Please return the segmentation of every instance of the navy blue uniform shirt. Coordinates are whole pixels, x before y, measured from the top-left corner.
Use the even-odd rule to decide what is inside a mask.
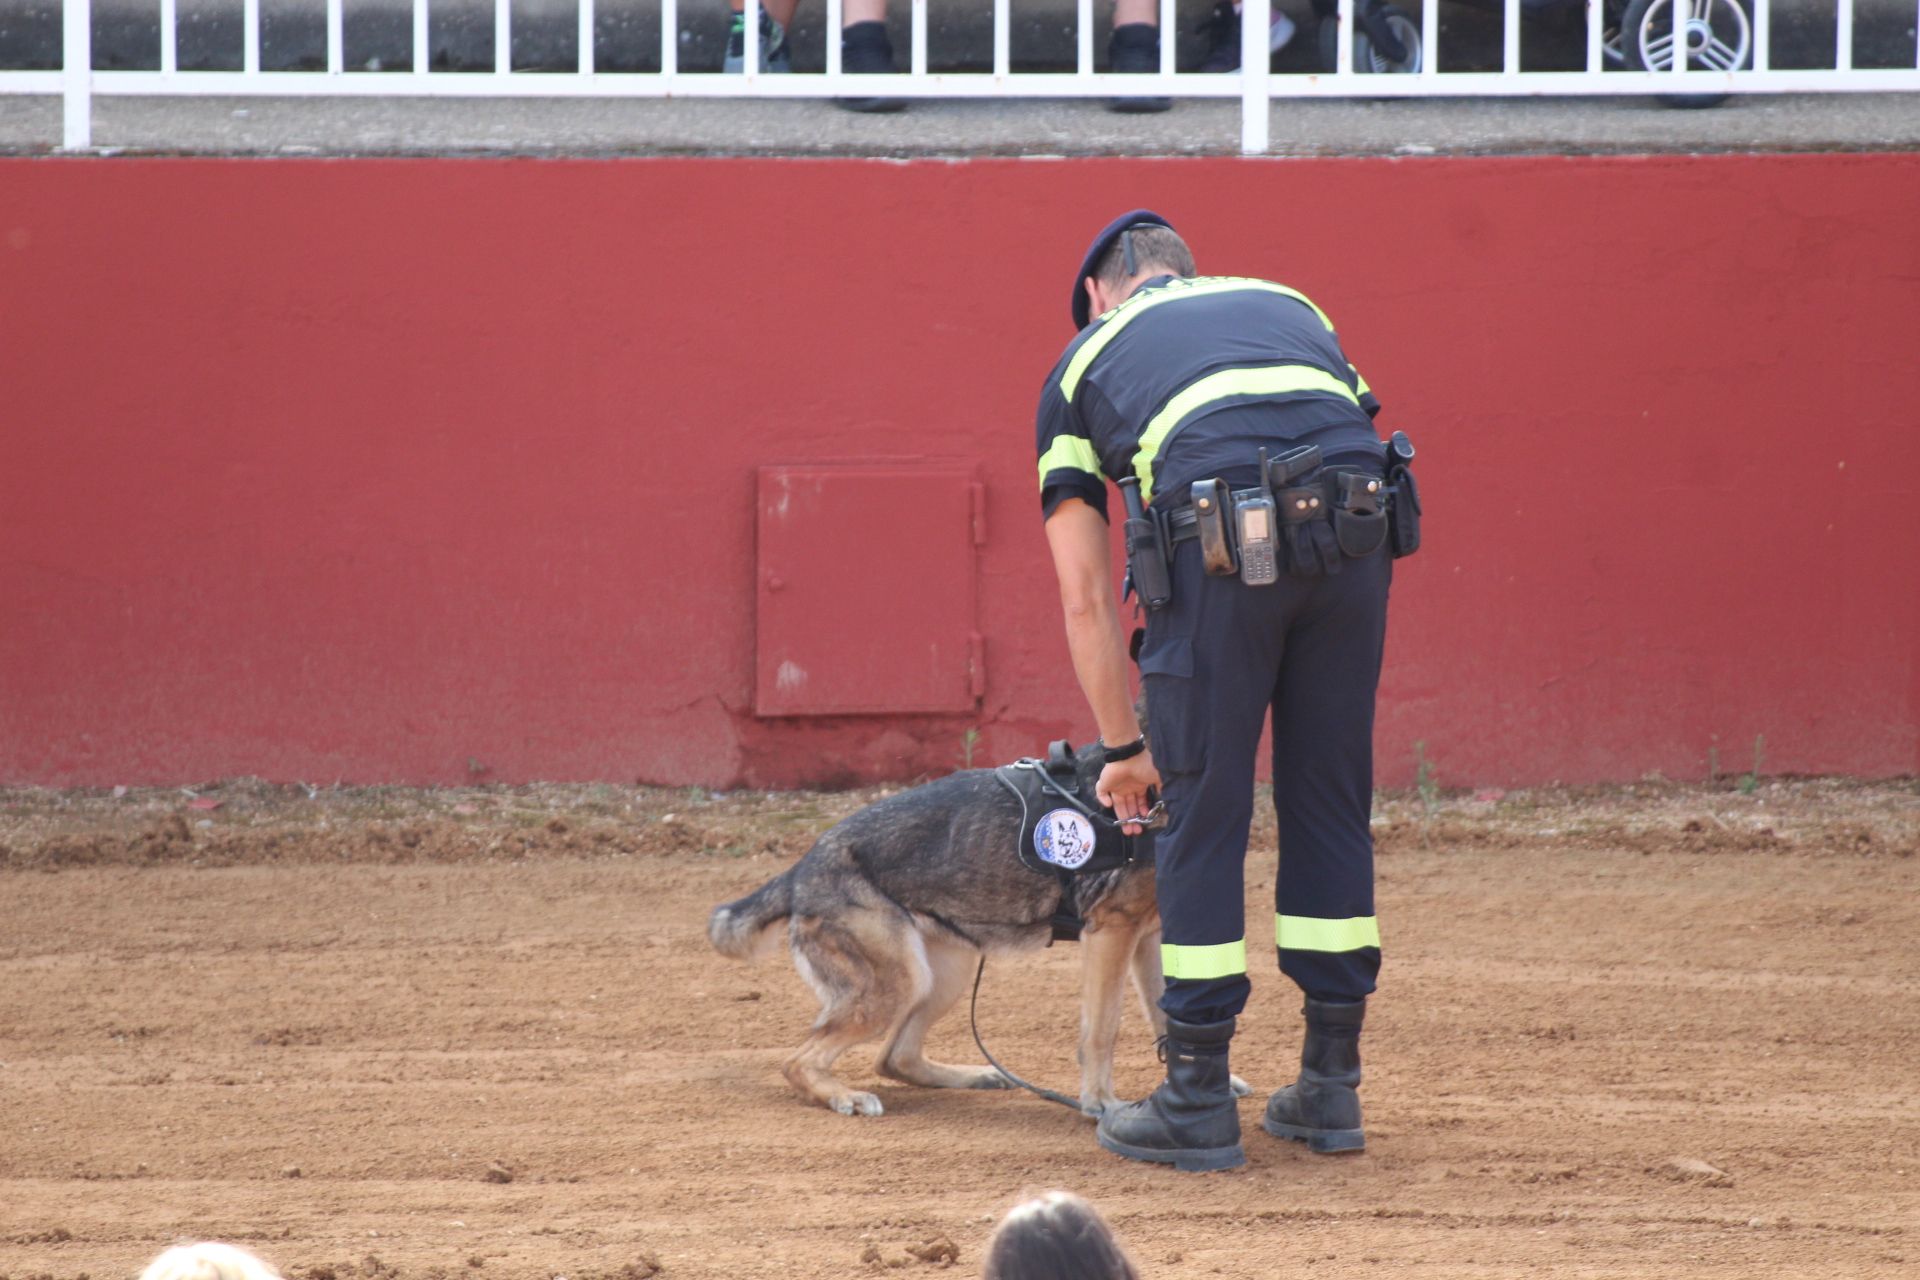
[[[1343,352],[1330,320],[1304,294],[1267,281],[1222,277],[1168,277],[1151,278],[1120,304],[1088,325],[1066,349],[1042,390],[1037,419],[1038,475],[1044,512],[1049,515],[1066,497],[1079,497],[1106,515],[1106,479],[1138,475],[1144,500],[1164,506],[1182,504],[1193,481],[1217,476],[1239,485],[1255,481],[1259,447],[1273,455],[1299,444],[1318,444],[1329,463],[1347,457],[1378,458],[1379,442],[1370,422],[1380,404]]]

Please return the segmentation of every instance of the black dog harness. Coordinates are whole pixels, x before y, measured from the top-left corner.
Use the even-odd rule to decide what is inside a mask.
[[[1077,905],[1076,880],[1082,876],[1121,869],[1136,860],[1152,861],[1155,840],[1150,830],[1129,836],[1109,808],[1091,806],[1082,796],[1078,770],[1070,743],[1061,739],[1050,744],[1046,759],[1028,758],[995,769],[996,777],[1021,802],[1022,820],[1017,850],[1021,863],[1036,873],[1055,875],[1062,889],[1059,906],[1051,920],[1054,941],[1078,941],[1084,924]]]
[[[1062,891],[1058,907],[1051,919],[1052,941],[1079,941],[1084,923],[1078,910],[1076,881],[1082,876],[1120,869],[1137,860],[1151,862],[1154,856],[1154,831],[1165,824],[1164,810],[1157,806],[1147,828],[1136,835],[1126,834],[1111,809],[1094,807],[1084,799],[1071,743],[1061,739],[1050,743],[1046,759],[1025,758],[995,770],[996,777],[1020,802],[1023,814],[1016,852],[1022,864],[1036,873],[1056,876]],[[969,1013],[973,1038],[984,1057],[1006,1080],[1047,1100],[1079,1112],[1080,1101],[1060,1092],[1034,1084],[1006,1069],[986,1047],[978,1026],[977,1003],[986,958],[983,950],[975,976]]]

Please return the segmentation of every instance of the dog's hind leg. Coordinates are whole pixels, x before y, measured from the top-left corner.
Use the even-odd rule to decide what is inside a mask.
[[[996,1070],[986,1066],[958,1066],[931,1061],[924,1056],[923,1045],[927,1031],[957,1003],[975,975],[980,953],[963,943],[914,930],[910,944],[911,958],[918,963],[921,995],[896,1026],[876,1064],[881,1075],[920,1086],[934,1088],[988,1089],[1009,1088],[1011,1083]]]
[[[1123,1002],[1124,978],[1131,960],[1138,954],[1138,931],[1135,923],[1119,917],[1099,928],[1089,927],[1082,935],[1082,990],[1081,1031],[1078,1054],[1081,1070],[1081,1111],[1095,1117],[1119,1102],[1113,1087],[1113,1061]]]
[[[783,1073],[791,1085],[804,1096],[845,1115],[879,1116],[883,1110],[880,1100],[871,1093],[850,1089],[831,1074],[832,1065],[846,1050],[877,1035],[896,1022],[916,993],[912,976],[903,969],[898,957],[904,941],[896,934],[912,930],[907,922],[882,919],[879,912],[855,910],[832,920],[796,916],[791,923],[791,949],[798,970],[820,998],[823,1007],[811,1034],[784,1066]]]

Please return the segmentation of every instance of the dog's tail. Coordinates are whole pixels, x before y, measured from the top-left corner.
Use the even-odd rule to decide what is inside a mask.
[[[715,908],[709,919],[708,936],[715,949],[725,955],[738,959],[748,959],[771,943],[771,930],[788,918],[792,910],[792,867],[747,896]]]

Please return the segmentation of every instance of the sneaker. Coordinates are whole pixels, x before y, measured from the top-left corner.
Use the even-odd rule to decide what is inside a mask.
[[[893,53],[885,22],[875,20],[849,24],[842,31],[842,70],[844,74],[890,74],[894,72]],[[901,111],[907,105],[903,99],[884,97],[844,97],[834,99],[835,104],[845,110],[862,113],[888,113]]]
[[[1219,0],[1200,28],[1200,33],[1209,40],[1209,50],[1199,69],[1203,72],[1221,73],[1236,72],[1240,69],[1241,14],[1229,0]],[[1295,23],[1283,10],[1271,9],[1269,36],[1269,53],[1277,53],[1291,41],[1297,30]]]
[[[1159,71],[1159,28],[1149,23],[1132,23],[1113,27],[1108,48],[1110,72],[1129,74],[1153,74]],[[1156,96],[1136,96],[1113,99],[1108,105],[1111,110],[1123,113],[1152,113],[1168,111],[1171,106],[1171,98]]]
[[[787,41],[785,28],[761,9],[759,16],[760,36],[760,70],[764,73],[791,73],[790,47]],[[732,16],[722,69],[725,74],[741,74],[744,70],[745,48],[745,15],[736,11]]]

